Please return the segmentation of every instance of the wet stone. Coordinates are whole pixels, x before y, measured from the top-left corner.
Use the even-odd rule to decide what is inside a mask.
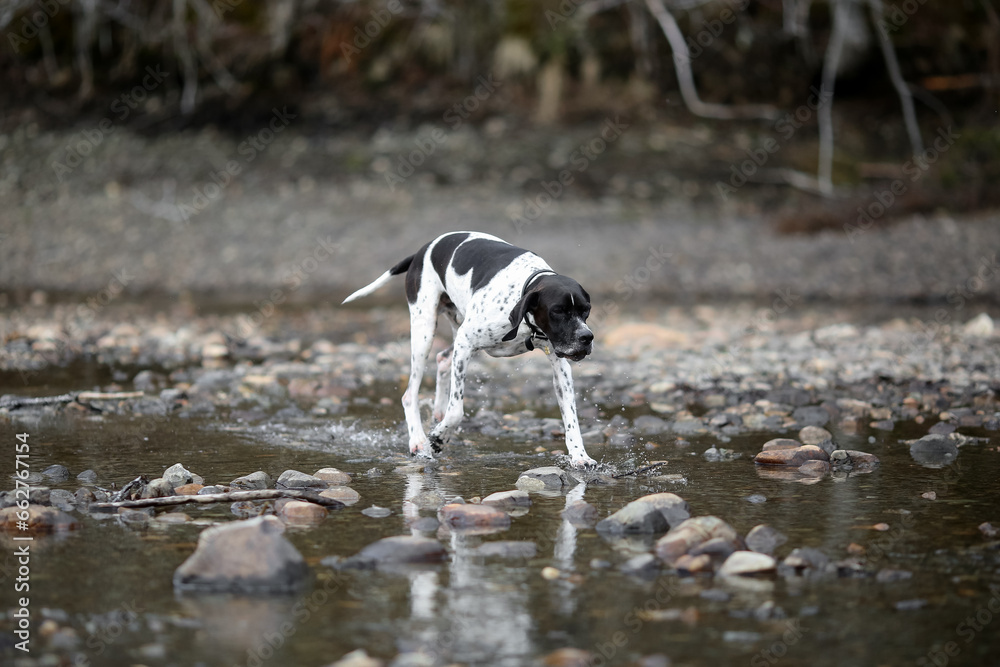
[[[49,500],[52,505],[64,511],[71,511],[75,508],[76,498],[74,494],[66,490],[60,489],[51,489]]]
[[[766,496],[759,494],[753,494],[743,499],[752,504],[761,504],[766,502],[767,500]]]
[[[383,518],[391,516],[392,512],[390,509],[373,505],[372,506],[361,511],[363,515],[373,518]]]
[[[687,555],[697,547],[713,539],[720,538],[729,543],[733,550],[745,549],[745,544],[737,532],[726,522],[716,516],[700,516],[688,519],[683,522],[657,541],[654,548],[657,557],[669,564],[675,565],[680,558]],[[711,557],[707,554],[700,554],[707,559],[705,567],[711,567]]]
[[[812,461],[808,461],[799,467],[798,470],[801,474],[813,477],[822,477],[831,471],[831,465],[825,461],[814,460]]]
[[[266,503],[260,503],[252,501],[238,501],[231,504],[230,509],[231,513],[237,517],[245,519],[259,516],[265,511],[268,506]]]
[[[0,510],[0,531],[19,536],[31,536],[43,534],[75,530],[79,528],[80,524],[74,517],[55,507],[29,504],[25,510],[15,506],[7,507]],[[27,520],[18,517],[20,512],[28,512]],[[27,524],[26,531],[20,527],[22,520]]]
[[[525,508],[531,506],[531,500],[529,495],[526,491],[520,490],[513,490],[511,491],[495,492],[482,499],[481,503],[484,505],[491,505],[502,509]]]
[[[870,470],[879,465],[880,461],[877,456],[868,453],[855,450],[837,450],[831,454],[831,464],[837,469],[845,469],[859,471]]]
[[[161,477],[169,483],[173,487],[195,482],[194,475],[181,464],[178,463],[171,466],[165,470]]]
[[[247,475],[237,478],[231,481],[230,486],[235,490],[264,490],[274,488],[274,481],[266,472],[258,471]]]
[[[436,491],[424,491],[414,496],[410,501],[414,505],[419,509],[436,510],[445,504],[446,500],[442,494]]]
[[[783,570],[789,570],[797,572],[801,572],[805,570],[812,570],[818,572],[822,572],[828,569],[830,565],[830,560],[827,555],[817,549],[810,547],[801,547],[793,550],[784,560],[781,565]]]
[[[787,537],[779,531],[771,526],[766,524],[761,524],[753,528],[747,535],[745,540],[747,547],[753,551],[769,555],[773,555],[776,549],[787,542]]]
[[[97,482],[98,476],[96,472],[92,470],[88,469],[88,470],[83,471],[76,476],[77,480],[84,484],[93,484]]]
[[[148,526],[152,518],[151,513],[143,510],[124,508],[119,508],[118,513],[118,518],[124,523],[132,527],[141,528]]]
[[[68,480],[70,476],[70,472],[67,467],[59,464],[49,466],[42,471],[42,475],[50,481],[56,482],[60,482]]]
[[[762,451],[785,450],[793,450],[802,446],[804,444],[799,441],[787,438],[776,438],[765,443],[762,447]]]
[[[625,507],[599,522],[596,527],[599,532],[615,535],[642,533],[652,534],[664,532],[686,520],[690,516],[688,504],[680,497],[671,493],[659,493],[645,496],[629,503]]]
[[[214,485],[204,486],[197,491],[197,495],[207,495],[221,493],[225,492],[227,490],[222,487]]]
[[[913,459],[925,467],[932,468],[940,468],[952,464],[958,457],[958,448],[954,441],[943,435],[933,434],[922,437],[910,444],[910,454]]]
[[[718,574],[722,576],[749,576],[762,574],[775,571],[777,565],[775,559],[769,555],[752,551],[734,551],[725,561],[719,569]]]
[[[652,577],[657,575],[660,568],[660,564],[656,557],[652,554],[639,554],[625,561],[619,568],[623,573],[634,576],[646,577],[647,576]]]
[[[187,590],[220,592],[225,591],[254,593],[292,591],[302,584],[308,572],[308,568],[301,554],[283,535],[284,525],[274,516],[264,516],[212,527],[201,532],[196,550],[174,573],[173,582],[176,589]]]
[[[293,470],[285,470],[279,477],[276,484],[276,488],[281,489],[300,489],[304,488],[323,489],[328,488],[329,483],[317,477]]]
[[[145,499],[165,497],[174,495],[174,486],[167,480],[163,478],[156,478],[149,482],[142,491],[141,498]]]
[[[369,656],[364,649],[358,649],[343,656],[343,657],[327,666],[328,667],[383,667],[384,663],[382,660]]]
[[[820,446],[827,441],[832,441],[832,434],[827,430],[819,426],[814,426],[810,425],[803,428],[799,431],[798,439],[802,444]]]
[[[319,523],[327,516],[328,512],[325,507],[313,503],[297,500],[291,500],[280,507],[280,516],[290,524],[299,525],[310,525]]]
[[[174,488],[173,490],[176,495],[197,495],[204,486],[200,484],[191,483],[191,484],[182,485]]]
[[[337,500],[348,506],[356,504],[360,499],[360,494],[352,488],[345,486],[333,486],[319,493],[320,496]]]
[[[332,486],[346,486],[351,484],[351,475],[336,468],[328,467],[316,471],[313,476],[326,482]]]
[[[552,489],[556,490],[575,485],[577,481],[563,469],[553,466],[528,469],[521,473],[516,484],[519,490],[534,491],[545,489]]]
[[[892,583],[912,579],[913,573],[909,571],[892,569],[890,568],[883,568],[877,573],[875,578],[878,583]]]
[[[798,467],[810,460],[829,461],[829,455],[819,447],[811,445],[805,445],[792,449],[776,449],[760,452],[753,461],[758,465]]]

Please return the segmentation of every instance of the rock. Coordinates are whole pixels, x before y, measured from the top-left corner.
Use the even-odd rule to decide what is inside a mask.
[[[0,510],[0,530],[15,536],[30,536],[75,530],[82,526],[75,518],[58,508],[33,504],[29,504],[25,510],[13,505]],[[27,519],[18,518],[18,513],[27,512]],[[22,521],[27,525],[27,530],[20,529],[19,525]]]
[[[595,656],[588,651],[569,647],[565,647],[556,650],[550,653],[543,658],[542,663],[546,667],[590,667],[594,664]]]
[[[633,422],[633,428],[640,434],[646,436],[663,434],[670,430],[670,424],[662,418],[650,415],[644,415],[636,418]]]
[[[517,559],[529,559],[535,557],[537,553],[537,547],[535,543],[530,541],[495,541],[493,542],[486,542],[470,552],[475,556]]]
[[[204,486],[198,490],[197,495],[208,495],[221,493],[226,492],[225,488],[215,485],[211,485],[209,486]]]
[[[155,520],[159,523],[168,524],[180,524],[192,521],[191,517],[185,513],[181,512],[169,512],[158,515]]]
[[[634,576],[654,576],[659,572],[660,564],[656,557],[652,554],[645,553],[634,556],[623,563],[620,568],[623,573]]]
[[[50,504],[64,511],[71,511],[75,509],[76,499],[75,495],[64,489],[51,489],[49,500]]]
[[[836,450],[831,455],[831,463],[834,468],[838,469],[845,469],[859,471],[870,471],[881,463],[877,456],[867,453],[854,450]]]
[[[814,460],[812,461],[808,461],[799,467],[798,470],[801,474],[813,477],[821,477],[827,474],[831,469],[831,465],[825,461]]]
[[[954,441],[945,436],[935,434],[931,434],[914,441],[910,446],[910,455],[917,462],[925,467],[932,468],[941,468],[951,464],[958,458],[958,448]]]
[[[962,328],[962,332],[965,336],[974,337],[991,337],[994,333],[994,323],[991,317],[987,313],[983,312],[978,315],[967,322]]]
[[[177,463],[165,470],[161,477],[167,481],[173,487],[179,486],[194,482],[194,475],[181,464]]]
[[[715,565],[721,564],[733,553],[739,549],[739,544],[731,540],[721,537],[714,537],[695,546],[689,551],[687,555],[694,557],[705,555],[709,556]]]
[[[810,425],[801,429],[798,435],[798,439],[802,444],[819,446],[826,441],[832,441],[832,434],[824,428],[818,426]]]
[[[173,490],[176,495],[197,495],[205,487],[200,484],[191,483],[191,484],[182,485],[174,488]]]
[[[978,529],[983,536],[988,539],[993,539],[1000,535],[1000,531],[989,522],[982,522],[978,527]]]
[[[805,445],[792,449],[774,449],[760,452],[754,459],[755,464],[762,465],[797,467],[811,460],[829,461],[829,455],[822,449],[813,445]]]
[[[98,476],[96,472],[90,469],[88,469],[78,474],[76,478],[83,484],[94,484],[98,480]]]
[[[269,505],[269,503],[265,503],[250,501],[238,501],[231,504],[230,509],[232,514],[239,518],[244,519],[256,517],[261,515]]]
[[[830,568],[830,558],[817,549],[809,547],[795,548],[782,562],[781,567],[782,571],[787,572],[793,572],[799,574],[806,570],[811,570],[815,572],[824,572]]]
[[[330,485],[325,481],[317,477],[293,470],[285,470],[279,477],[276,484],[276,488],[281,489],[301,489],[305,488],[320,489],[326,489]]]
[[[597,523],[598,532],[615,535],[642,533],[650,534],[664,532],[679,524],[690,517],[688,503],[673,493],[658,493],[645,496],[633,501],[617,512]]]
[[[142,491],[141,498],[145,499],[165,497],[175,495],[174,490],[174,485],[164,478],[156,478],[149,482]]]
[[[96,495],[93,490],[85,487],[82,487],[76,491],[74,495],[75,500],[75,504],[85,506],[97,501]]]
[[[708,541],[717,538],[727,541],[735,550],[745,549],[745,544],[740,536],[729,524],[715,516],[700,516],[685,520],[657,541],[654,548],[655,553],[661,560],[673,566],[680,557],[688,554],[691,550]]]
[[[511,490],[513,491],[496,492],[482,499],[481,503],[484,505],[491,505],[503,509],[508,509],[529,507],[531,504],[530,496],[526,491],[520,490]]]
[[[238,478],[231,481],[230,485],[233,490],[264,490],[274,488],[274,481],[266,472],[258,471]]]
[[[908,580],[912,578],[912,572],[903,570],[899,570],[888,568],[883,568],[877,573],[875,578],[878,583],[892,583],[900,581]]]
[[[734,552],[727,558],[718,571],[720,576],[750,576],[772,572],[776,570],[777,563],[772,556],[754,551],[740,551]]]
[[[576,485],[576,480],[563,469],[553,466],[528,469],[521,473],[515,485],[519,489],[527,491],[535,491],[543,489],[551,489],[558,490],[564,487]]]
[[[497,530],[509,528],[511,521],[510,516],[504,511],[492,506],[450,503],[441,507],[438,513],[438,518],[442,525],[459,530]]]
[[[333,486],[319,493],[320,496],[337,500],[348,506],[356,504],[360,499],[360,494],[352,488],[345,486]]]
[[[327,516],[328,512],[325,507],[309,502],[298,500],[292,500],[282,505],[279,512],[280,516],[290,524],[301,525],[310,525],[319,523]]]
[[[761,504],[766,502],[767,498],[762,494],[753,494],[743,499],[752,504]]]
[[[571,503],[561,511],[561,517],[572,525],[579,528],[589,528],[594,526],[597,522],[599,518],[598,510],[592,505],[582,500],[578,500]]]
[[[747,547],[753,551],[769,555],[773,555],[776,549],[787,542],[787,537],[779,531],[767,524],[761,524],[753,528],[747,535],[745,540]]]
[[[874,429],[879,430],[886,431],[890,431],[894,430],[895,426],[894,420],[890,419],[883,420],[879,420],[870,422],[869,426]]]
[[[776,438],[765,443],[762,447],[762,451],[789,450],[793,450],[800,447],[804,444],[794,439],[784,438]]]
[[[146,511],[126,508],[118,508],[118,518],[127,525],[134,528],[146,528],[152,519],[151,513]]]
[[[361,511],[363,515],[374,518],[384,518],[389,516],[393,513],[390,509],[373,505],[372,506]]]
[[[326,667],[383,667],[384,663],[382,660],[369,656],[364,649],[358,649],[345,655],[340,659]]]
[[[439,563],[447,560],[447,552],[443,545],[437,540],[425,537],[406,535],[384,538],[366,546],[359,553],[344,561],[333,565],[339,568],[358,568],[365,569],[388,566]]]
[[[42,471],[42,475],[50,481],[59,482],[68,480],[70,476],[70,472],[67,467],[59,464],[55,464],[47,467]]]
[[[948,422],[938,422],[929,428],[929,434],[943,435],[947,435],[956,431],[957,427],[956,425]]]
[[[328,467],[316,471],[313,476],[327,482],[331,485],[342,486],[350,485],[352,479],[349,474],[338,469]]]
[[[302,584],[308,572],[308,568],[301,554],[283,535],[284,525],[275,516],[262,516],[256,518],[224,524],[206,529],[200,534],[196,551],[174,572],[173,583],[175,588],[184,591],[240,592],[245,593],[274,593],[292,591]]]

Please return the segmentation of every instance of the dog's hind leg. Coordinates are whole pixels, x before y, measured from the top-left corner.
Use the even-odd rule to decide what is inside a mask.
[[[437,366],[437,371],[435,397],[433,414],[434,419],[439,422],[443,419],[449,396],[451,373],[451,363],[453,347],[449,347],[436,355]]]

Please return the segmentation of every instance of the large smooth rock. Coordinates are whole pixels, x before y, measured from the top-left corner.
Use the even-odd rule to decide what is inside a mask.
[[[495,492],[482,499],[481,503],[484,505],[489,505],[504,509],[525,508],[531,506],[531,500],[529,495],[525,490],[518,490]]]
[[[700,545],[716,538],[720,538],[730,544],[734,550],[745,549],[745,543],[736,531],[726,522],[716,516],[700,516],[685,520],[657,541],[654,548],[655,555],[667,563],[673,565],[682,557]]]
[[[366,546],[357,554],[338,565],[338,567],[359,568],[374,568],[384,566],[438,563],[447,559],[447,551],[439,541],[425,537],[407,535],[384,538]]]
[[[958,458],[958,448],[955,442],[946,436],[934,434],[923,437],[910,444],[910,454],[912,458],[924,467],[933,468],[941,468],[951,464]]]
[[[804,444],[794,439],[784,438],[776,438],[765,443],[762,447],[762,451],[786,450],[791,449],[796,449],[802,446]]]
[[[288,523],[292,525],[313,525],[319,523],[327,516],[328,512],[325,507],[309,502],[297,500],[291,500],[281,505],[280,516]]]
[[[722,576],[751,576],[775,571],[777,564],[772,556],[752,551],[741,551],[734,551],[725,561],[719,569],[718,574]]]
[[[276,484],[276,488],[281,489],[301,489],[305,488],[322,489],[328,489],[329,483],[317,477],[293,470],[285,470],[279,477]]]
[[[553,466],[548,466],[528,470],[521,473],[515,485],[521,490],[534,491],[545,489],[559,490],[564,487],[576,485],[576,479],[560,468]]]
[[[19,509],[16,505],[0,509],[0,530],[15,536],[29,536],[74,530],[80,528],[80,523],[72,516],[55,507],[29,504],[26,509]],[[17,515],[22,512],[27,512],[27,519],[20,519]],[[19,524],[23,520],[26,527],[22,529]]]
[[[438,512],[438,518],[441,524],[453,529],[464,530],[496,530],[509,528],[511,521],[510,516],[502,510],[488,505],[481,505],[450,503],[442,507]]]
[[[755,464],[762,465],[799,467],[810,460],[829,461],[829,454],[819,447],[812,445],[805,445],[792,449],[773,449],[758,453],[754,460]]]
[[[257,471],[256,472],[234,479],[230,484],[233,490],[264,490],[274,488],[274,481],[265,471]]]
[[[242,592],[249,593],[274,593],[294,590],[303,582],[308,572],[308,568],[301,554],[283,535],[285,528],[281,521],[273,516],[263,516],[212,527],[201,532],[196,550],[174,573],[173,581],[175,588],[184,591]]]
[[[832,434],[827,430],[819,426],[810,425],[801,429],[798,435],[801,442],[806,445],[813,445],[820,446],[824,443],[832,440]]]
[[[596,529],[600,532],[615,535],[642,533],[649,534],[664,532],[690,518],[689,507],[686,501],[672,493],[658,493],[645,496],[633,501],[617,512],[597,523]]]
[[[344,486],[333,486],[320,492],[321,496],[337,500],[348,506],[356,504],[360,499],[360,495],[357,491],[350,487]]]

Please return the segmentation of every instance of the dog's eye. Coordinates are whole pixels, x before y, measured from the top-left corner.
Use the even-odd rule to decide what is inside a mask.
[[[550,309],[550,314],[560,316],[565,315],[567,309],[563,306],[559,305],[560,306],[555,306]]]

